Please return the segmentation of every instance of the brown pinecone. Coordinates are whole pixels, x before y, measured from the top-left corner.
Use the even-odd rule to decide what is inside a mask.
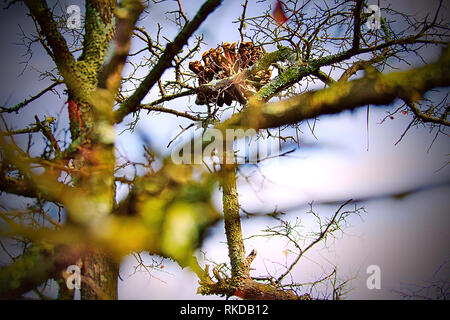
[[[251,42],[241,42],[237,49],[236,42],[232,43],[225,42],[217,47],[203,53],[202,57],[202,61],[191,61],[188,68],[195,73],[198,79],[200,85],[206,84],[214,80],[224,79],[234,75],[252,66],[263,54],[261,47],[255,45]],[[253,95],[264,85],[270,80],[271,74],[271,70],[262,70],[246,79],[241,77],[228,86],[220,88],[210,88],[203,90],[197,94],[196,104],[217,104],[218,106],[229,105],[234,101],[236,101],[243,105],[247,103],[248,98]]]

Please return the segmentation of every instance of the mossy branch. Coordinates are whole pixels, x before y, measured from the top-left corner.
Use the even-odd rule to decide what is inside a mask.
[[[239,127],[259,129],[278,127],[283,125],[297,123],[303,120],[314,118],[321,115],[338,113],[347,110],[351,110],[368,104],[375,105],[387,105],[399,98],[413,102],[421,99],[423,94],[431,89],[439,87],[445,87],[450,85],[450,75],[448,71],[450,67],[450,50],[445,49],[439,61],[419,68],[406,71],[381,74],[373,68],[366,68],[366,74],[363,78],[347,82],[339,82],[326,89],[308,92],[279,102],[266,104],[255,99],[240,113],[236,114],[218,126],[220,128],[228,128]]]

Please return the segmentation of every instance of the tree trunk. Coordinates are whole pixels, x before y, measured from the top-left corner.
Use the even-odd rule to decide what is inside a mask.
[[[201,294],[216,294],[239,297],[243,299],[254,300],[295,300],[303,298],[298,297],[291,291],[286,291],[281,288],[269,284],[259,283],[253,280],[250,275],[250,266],[256,255],[255,249],[246,258],[245,253],[239,211],[239,206],[236,182],[236,165],[223,164],[221,169],[223,193],[223,210],[224,214],[225,230],[231,266],[231,278],[223,279],[216,270],[212,271],[218,281],[214,282],[208,275],[208,269],[206,269],[206,274],[200,281],[201,286],[198,291]]]
[[[117,280],[119,272],[119,264],[106,253],[94,249],[84,255],[83,260],[82,274],[81,297],[82,300],[117,300]]]

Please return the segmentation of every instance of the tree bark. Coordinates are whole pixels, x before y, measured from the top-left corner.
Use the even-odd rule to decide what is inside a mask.
[[[81,299],[86,300],[117,300],[117,280],[119,272],[119,265],[111,256],[104,252],[94,249],[84,255],[83,259],[82,276]]]
[[[236,182],[236,171],[234,165],[222,165],[223,206],[224,220],[225,226],[225,230],[227,241],[231,266],[231,273],[233,278],[243,277],[247,275],[248,271],[245,262],[245,251],[243,242],[241,224],[239,212],[239,206]]]

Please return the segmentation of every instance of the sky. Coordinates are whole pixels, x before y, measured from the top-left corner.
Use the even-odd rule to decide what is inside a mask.
[[[400,113],[380,124],[390,108],[371,107],[367,124],[367,108],[320,117],[313,136],[305,122],[301,127],[302,131],[300,148],[286,157],[262,164],[258,173],[252,166],[242,167],[242,173],[251,174],[250,183],[241,177],[238,181],[239,202],[249,212],[268,212],[275,209],[294,208],[281,217],[290,222],[300,221],[304,234],[316,230],[317,225],[308,212],[310,202],[314,201],[313,208],[323,216],[330,216],[339,206],[320,203],[378,196],[357,204],[365,208],[365,212],[349,219],[349,227],[326,248],[318,246],[299,261],[292,273],[293,282],[314,281],[331,271],[333,265],[337,265],[339,277],[343,279],[353,278],[347,299],[397,299],[401,297],[395,290],[403,290],[441,279],[450,280],[449,217],[450,168],[446,165],[450,151],[449,139],[443,135],[438,137],[429,151],[434,135],[425,128],[412,128],[400,143],[396,143],[412,118]],[[39,71],[47,69],[50,61],[38,44],[32,46],[32,56],[28,64],[24,64],[26,48],[19,46],[21,29],[29,33],[33,27],[31,20],[26,18],[23,6],[18,5],[0,13],[1,28],[0,41],[3,45],[0,65],[2,70],[0,104],[11,106],[48,86],[45,80],[39,80]],[[164,267],[147,272],[133,270],[137,262],[129,255],[121,265],[121,277],[118,281],[120,299],[216,299],[196,295],[197,279],[189,270],[181,270],[174,262],[164,261]],[[145,135],[153,147],[165,155],[169,152],[165,146],[175,134],[177,125],[186,126],[190,122],[170,115],[142,113],[134,133],[122,132],[130,117],[116,127],[116,145],[122,154],[135,161],[142,160],[142,142],[139,135]],[[253,265],[252,275],[279,274],[282,265],[291,262],[295,255],[285,250],[289,248],[285,239],[253,237],[245,240],[246,252],[257,249],[258,253]],[[199,32],[204,34],[208,49],[226,41],[231,42],[238,40],[237,24],[233,23],[241,14],[240,2],[228,0],[201,25]],[[12,115],[8,118],[8,125],[18,128],[32,122],[34,115],[60,115],[59,134],[68,126],[64,93],[60,98],[47,94],[19,117]],[[220,263],[228,260],[223,223],[219,223],[211,231],[198,256]],[[177,29],[170,25],[164,13],[175,2],[170,1],[162,5],[149,7],[151,25],[161,23],[169,39],[176,35]],[[265,216],[242,219],[244,238],[252,237],[278,222]],[[403,0],[394,2],[398,9],[420,15],[435,7],[437,2],[427,3]],[[369,265],[378,265],[381,271],[381,289],[369,290],[366,285],[367,276],[366,270]],[[386,198],[381,196],[424,186],[434,186],[400,199]],[[276,1],[261,2],[249,1],[248,16],[255,15]],[[202,1],[182,1],[187,16],[192,17]],[[180,99],[164,105],[182,111],[186,105],[194,105],[193,101]],[[143,253],[142,257],[149,264],[160,258]],[[424,53],[429,62],[437,57],[437,52],[429,51]],[[221,196],[218,190],[213,198],[217,206],[221,209]],[[157,91],[153,89],[144,101],[150,101],[156,97]],[[422,63],[414,59],[412,66],[401,65],[402,70]],[[126,195],[125,188],[119,188],[118,199]],[[59,1],[65,5],[77,4],[77,1]],[[36,150],[42,148],[36,138]]]

